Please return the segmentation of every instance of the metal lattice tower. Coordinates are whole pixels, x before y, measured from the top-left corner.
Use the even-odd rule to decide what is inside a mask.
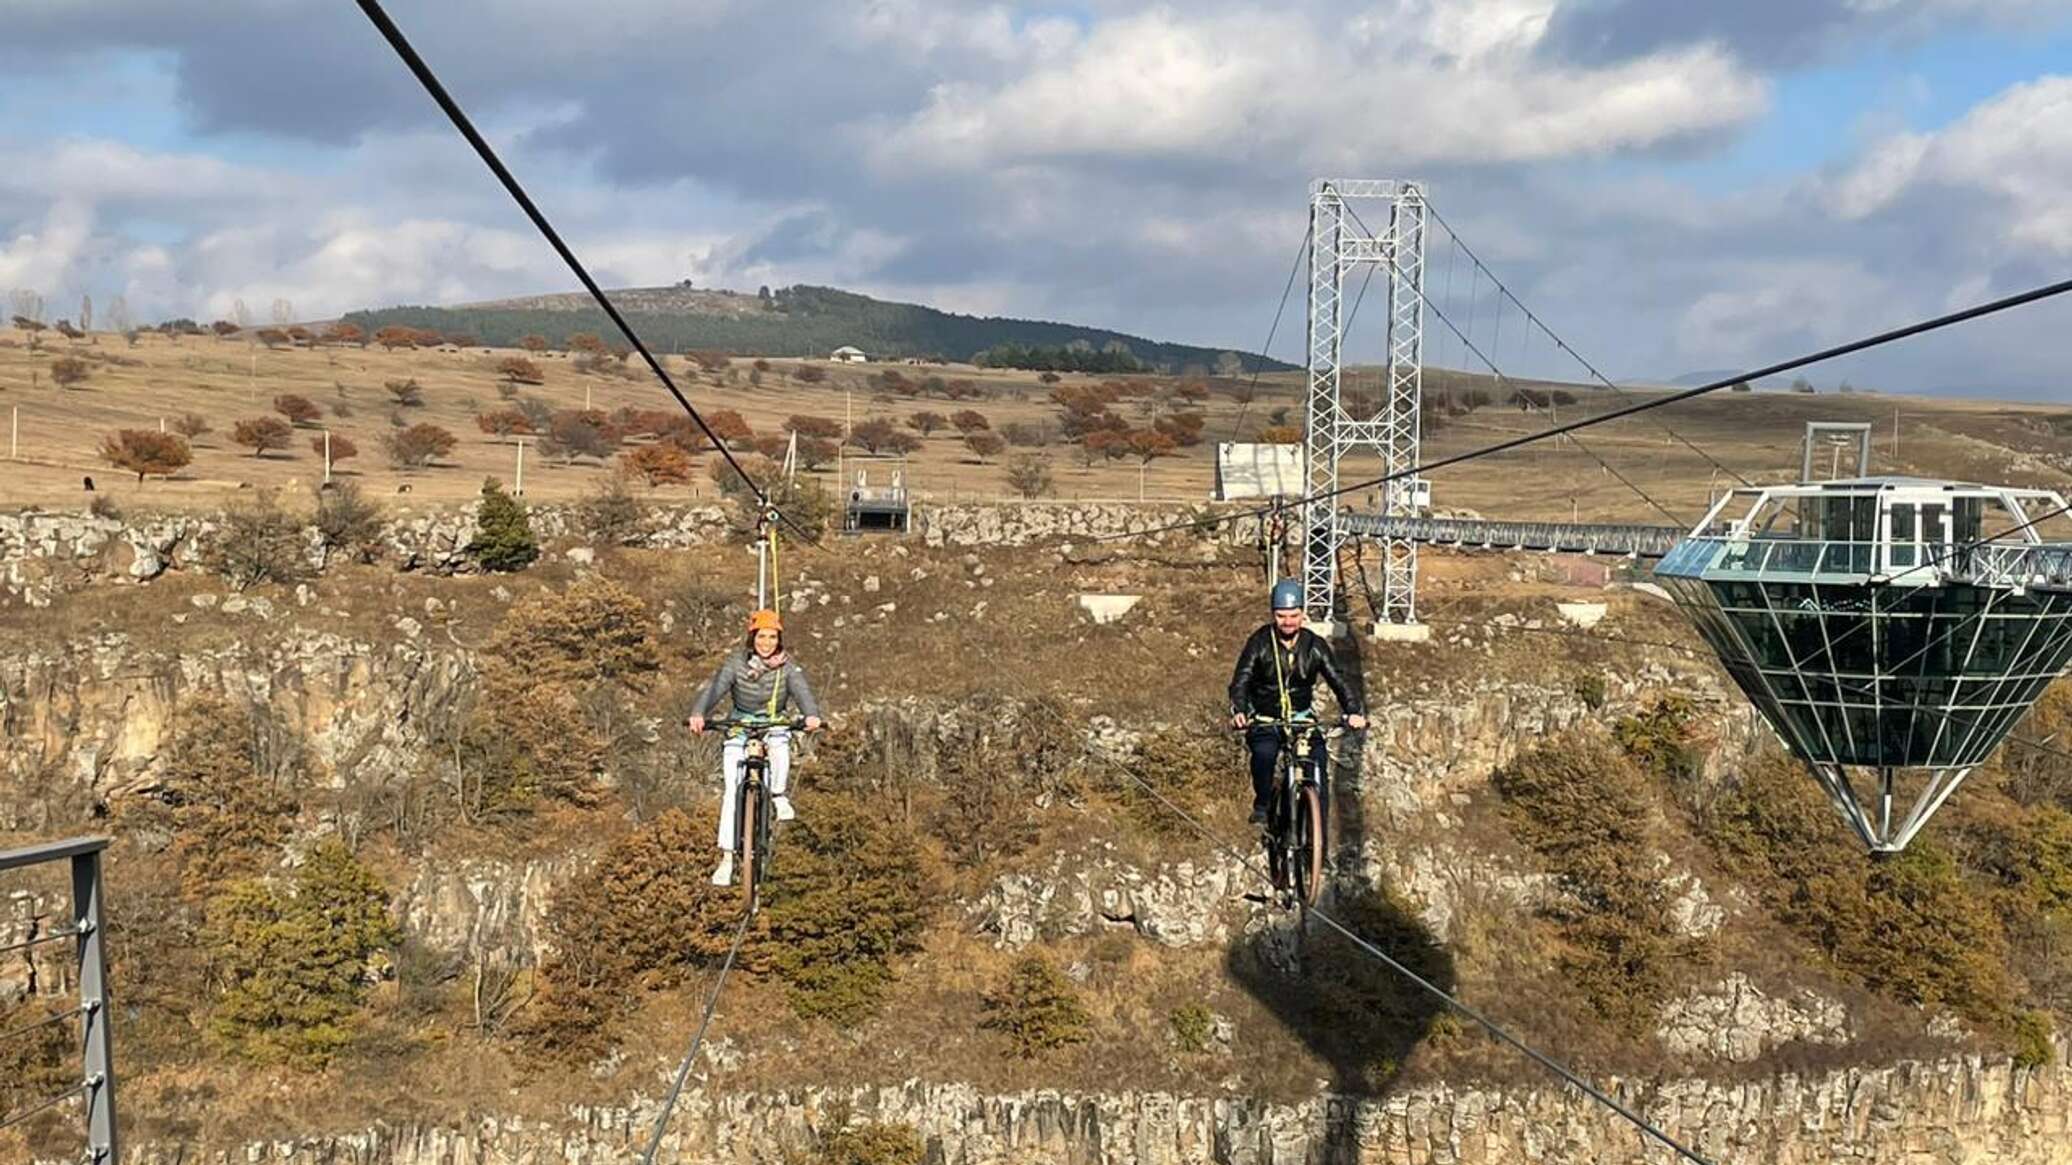
[[[1413,181],[1323,178],[1312,184],[1310,203],[1312,239],[1308,309],[1306,437],[1307,504],[1305,510],[1304,601],[1312,622],[1332,622],[1339,551],[1343,538],[1338,519],[1339,465],[1346,452],[1369,447],[1381,453],[1388,475],[1415,467],[1419,460],[1426,214],[1423,190]],[[1387,282],[1387,393],[1379,416],[1354,417],[1344,408],[1341,387],[1346,278],[1363,264],[1379,265]],[[1415,623],[1416,543],[1385,538],[1381,619],[1390,623]],[[1403,477],[1385,485],[1384,514],[1407,517],[1429,501],[1428,485]],[[1363,220],[1346,205],[1354,200],[1388,203],[1387,227],[1378,235],[1359,228]]]

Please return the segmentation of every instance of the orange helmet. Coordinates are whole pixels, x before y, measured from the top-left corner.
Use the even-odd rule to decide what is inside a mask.
[[[751,634],[767,629],[781,632],[782,628],[781,620],[777,611],[768,609],[754,611],[749,620],[748,629]]]

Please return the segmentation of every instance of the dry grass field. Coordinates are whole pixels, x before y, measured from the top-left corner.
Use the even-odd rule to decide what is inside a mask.
[[[477,413],[509,406],[495,365],[514,351],[488,349],[268,348],[234,338],[143,336],[134,347],[112,334],[71,342],[47,334],[33,351],[24,332],[0,328],[0,426],[18,425],[19,457],[0,462],[0,506],[78,506],[85,475],[118,504],[164,510],[217,506],[245,486],[278,488],[290,505],[321,479],[322,461],[310,442],[326,429],[351,440],[360,452],[338,468],[377,496],[407,490],[416,502],[472,497],[486,475],[512,480],[515,448],[476,426]],[[1762,394],[1723,393],[1591,430],[1583,442],[1540,446],[1434,473],[1435,504],[1492,516],[1651,522],[1668,521],[1634,486],[1686,521],[1737,474],[1758,481],[1795,477],[1804,421],[1869,420],[1877,425],[1874,469],[2053,487],[2072,485],[2072,408],[1876,395]],[[751,356],[709,373],[681,356],[669,356],[668,369],[700,410],[737,409],[759,434],[777,432],[794,413],[855,421],[975,408],[997,429],[1011,422],[1054,422],[1060,411],[1035,373],[970,367],[841,366],[811,360],[827,374],[819,385],[794,378],[801,361],[777,360],[755,375]],[[1277,418],[1300,423],[1301,375],[1266,375],[1248,405],[1241,382],[1210,380],[1199,444],[1141,466],[1135,457],[1087,466],[1070,444],[1051,444],[1055,498],[1200,502],[1209,496],[1215,442],[1254,436]],[[516,389],[558,408],[677,408],[639,364],[584,373],[562,353],[540,354],[545,383]],[[906,461],[907,482],[923,500],[1010,497],[1003,454],[980,464],[953,429],[934,433]],[[100,459],[99,443],[117,429],[171,426],[188,413],[207,420],[188,467],[169,479],[139,482]],[[1456,417],[1428,408],[1425,459],[1436,460],[1546,427],[1548,415],[1497,403]],[[295,432],[290,447],[258,457],[230,440],[238,420],[271,415],[281,394],[302,395],[322,414]],[[531,450],[526,455],[525,492],[533,501],[578,499],[604,478],[608,464],[590,457],[563,464]],[[397,422],[444,426],[460,440],[451,455],[421,470],[394,468],[381,443]],[[930,375],[976,382],[984,399],[955,402],[885,394],[870,378],[885,367],[917,380]],[[1577,402],[1561,410],[1563,419],[1607,410],[1647,395],[1571,387]],[[705,453],[691,484],[659,487],[662,501],[713,497]],[[1427,392],[1433,399],[1489,382],[1431,372]],[[1149,424],[1155,404],[1149,396],[1122,400],[1113,407],[1134,425]],[[54,383],[51,365],[67,356],[85,363],[85,378],[65,388]],[[398,408],[384,385],[406,379],[422,386],[422,405]],[[847,463],[882,483],[895,462],[852,456]],[[1065,375],[1062,385],[1098,384],[1106,377]],[[1379,463],[1359,463],[1350,474],[1370,477]],[[814,475],[832,486],[832,465]]]

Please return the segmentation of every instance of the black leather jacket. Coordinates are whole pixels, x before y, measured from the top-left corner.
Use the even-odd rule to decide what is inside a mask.
[[[1298,632],[1292,648],[1282,647],[1271,624],[1256,630],[1242,649],[1228,690],[1232,712],[1277,718],[1282,713],[1278,685],[1283,676],[1287,686],[1290,709],[1298,713],[1312,710],[1314,683],[1321,677],[1335,695],[1342,715],[1362,714],[1364,710],[1359,690],[1345,682],[1329,647],[1321,637],[1306,629]],[[1280,654],[1279,677],[1274,656]]]

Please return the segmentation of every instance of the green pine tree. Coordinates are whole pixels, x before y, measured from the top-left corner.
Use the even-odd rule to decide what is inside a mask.
[[[209,902],[205,937],[221,992],[210,1017],[209,1034],[221,1047],[257,1061],[283,1060],[305,1067],[320,1067],[351,1043],[366,991],[368,959],[401,939],[387,909],[387,894],[379,879],[334,839],[313,848],[286,889],[256,880],[237,883]]]
[[[509,572],[523,569],[538,558],[540,552],[523,505],[506,493],[494,479],[485,479],[475,535],[465,550],[488,571]]]

